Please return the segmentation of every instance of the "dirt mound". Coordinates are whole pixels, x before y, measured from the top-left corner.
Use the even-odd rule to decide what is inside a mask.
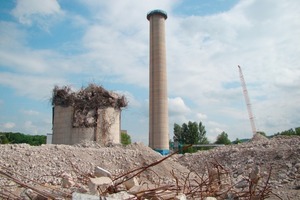
[[[264,141],[268,141],[268,138],[259,133],[256,133],[250,141],[253,142]]]
[[[300,137],[276,137],[271,139],[256,140],[246,143],[215,148],[208,151],[200,151],[193,154],[175,155],[144,171],[137,176],[140,183],[143,182],[150,184],[161,185],[178,185],[180,181],[187,177],[193,179],[197,176],[204,180],[211,175],[209,171],[214,166],[218,166],[217,170],[224,171],[228,175],[227,179],[236,191],[245,190],[245,179],[254,173],[263,183],[267,180],[271,169],[271,176],[267,183],[272,187],[273,192],[278,195],[283,199],[300,199]],[[67,145],[44,145],[36,147],[25,144],[18,144],[0,145],[0,171],[4,172],[10,176],[22,181],[24,184],[35,185],[40,184],[57,189],[61,192],[84,192],[88,191],[86,180],[87,177],[92,177],[95,167],[98,166],[111,172],[113,179],[133,170],[147,166],[159,161],[165,157],[154,151],[141,143],[135,143],[125,147],[117,145],[110,147],[102,147],[89,142],[84,142],[80,144],[71,146]],[[20,188],[16,182],[9,178],[3,176],[0,180],[0,189],[6,190],[19,195],[24,192],[24,188]],[[69,175],[76,184],[72,187],[68,188],[62,188],[62,180],[66,173]],[[183,183],[182,188],[192,187],[187,180],[180,183]],[[275,195],[270,199],[279,199]]]
[[[251,140],[251,142],[215,148],[209,151],[202,151],[192,154],[187,154],[177,157],[178,162],[193,171],[200,173],[209,167],[208,163],[219,163],[228,170],[230,171],[232,182],[239,183],[243,178],[248,176],[253,169],[258,165],[266,178],[271,169],[270,183],[274,192],[283,197],[283,199],[300,199],[300,193],[299,189],[300,183],[300,137],[281,137],[269,139],[260,139],[262,138]]]

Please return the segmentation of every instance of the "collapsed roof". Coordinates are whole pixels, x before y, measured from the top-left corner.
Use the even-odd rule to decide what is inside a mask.
[[[101,109],[112,108],[120,110],[123,108],[127,107],[128,103],[127,98],[123,95],[119,95],[116,93],[107,90],[100,86],[93,84],[89,84],[89,87],[83,88],[77,92],[72,91],[69,86],[65,86],[61,87],[55,86],[53,90],[52,101],[52,106],[60,106],[67,107],[71,106],[74,107],[73,120],[73,127],[95,127],[97,124],[98,114],[98,110]],[[106,122],[108,124],[112,122]]]
[[[65,86],[61,87],[55,86],[53,90],[52,101],[52,106],[62,106],[66,107],[68,106],[72,106],[76,108],[85,108],[89,109],[113,107],[119,109],[127,107],[128,102],[125,96],[109,91],[108,91],[101,86],[98,86],[94,84],[89,84],[89,86],[85,88],[81,88],[78,92],[74,92],[69,86]]]

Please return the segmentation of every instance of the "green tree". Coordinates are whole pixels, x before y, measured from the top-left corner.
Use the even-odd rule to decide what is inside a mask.
[[[131,139],[130,135],[129,135],[125,132],[121,132],[121,144],[126,145],[131,144]]]
[[[201,144],[209,144],[209,142],[206,136],[206,132],[205,127],[202,123],[203,122],[199,122],[199,138],[198,143]]]
[[[193,122],[189,121],[188,123],[188,127],[186,141],[187,144],[197,144],[199,140],[199,135],[198,124],[195,122]]]
[[[6,132],[0,132],[2,140],[1,143],[8,143],[15,144],[26,143],[28,144],[38,146],[36,145],[46,144],[46,136],[44,135],[28,135],[20,133]]]
[[[187,143],[189,133],[188,129],[188,125],[185,123],[183,123],[182,126],[181,130],[182,128],[182,134],[183,138],[182,143],[185,144]]]
[[[296,135],[300,135],[300,127],[296,127],[298,128],[295,128],[295,131]]]
[[[286,135],[291,136],[292,135],[296,135],[296,133],[292,128],[288,130],[286,130],[281,132],[280,135]]]
[[[236,144],[242,143],[241,142],[239,138],[235,138],[237,139],[231,143]]]
[[[174,132],[174,138],[173,136],[174,141],[178,142],[183,143],[184,139],[183,137],[182,130],[181,126],[175,123],[174,124],[174,130],[173,128]]]
[[[6,136],[5,133],[4,135],[0,135],[0,143],[3,144],[8,144],[9,142],[9,141]]]
[[[217,140],[216,140],[215,144],[225,144],[226,145],[231,144],[231,142],[228,137],[228,134],[223,131],[222,133],[217,136]]]
[[[181,126],[175,123],[174,126],[174,138],[173,136],[174,141],[176,141],[182,144],[208,144],[209,142],[206,136],[206,132],[205,127],[200,121],[199,125],[197,122],[193,122],[189,121],[186,125],[186,123],[181,124],[183,125]]]

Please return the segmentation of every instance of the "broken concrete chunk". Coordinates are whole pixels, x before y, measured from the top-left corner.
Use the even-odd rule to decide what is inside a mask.
[[[128,199],[132,199],[136,196],[130,194],[125,191],[122,191],[120,192],[108,195],[105,199],[108,200],[113,200]]]
[[[136,195],[138,198],[144,195],[145,192],[156,188],[157,187],[153,184],[149,183],[150,184],[144,184],[133,186],[130,190],[126,191],[131,194]]]
[[[138,181],[136,177],[134,177],[128,180],[123,183],[127,190],[128,190],[135,186],[139,186],[139,185]]]
[[[179,194],[173,199],[178,200],[186,200],[186,195],[184,194]]]
[[[108,177],[98,177],[96,178],[90,178],[90,182],[98,186],[101,185],[111,185],[112,183],[112,179]]]
[[[94,169],[94,175],[97,177],[107,177],[111,178],[112,176],[110,172],[98,166],[97,165]]]
[[[72,176],[71,175],[67,173],[63,173],[62,176],[62,178],[61,183],[63,188],[69,188],[75,185],[75,181],[74,183]]]
[[[70,179],[62,178],[62,187],[65,188],[69,188],[75,185],[75,182],[74,181]]]
[[[144,185],[140,185],[138,186],[134,186],[129,190],[127,191],[132,194],[136,194],[141,192],[147,190],[147,187]]]
[[[246,180],[242,180],[238,182],[235,187],[238,188],[244,188],[248,186],[248,181]]]
[[[84,194],[74,192],[72,195],[72,200],[98,200],[100,199],[99,196]]]
[[[204,200],[218,200],[214,197],[205,197]]]
[[[90,178],[89,182],[88,183],[89,190],[91,194],[98,195],[99,195],[98,188],[102,188],[103,190],[107,188],[108,186],[112,185],[113,182],[111,178],[107,177],[98,177],[96,178]]]

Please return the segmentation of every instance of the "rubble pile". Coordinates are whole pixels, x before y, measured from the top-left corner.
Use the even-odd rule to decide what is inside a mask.
[[[300,199],[300,137],[277,137],[270,139],[256,139],[246,143],[215,148],[208,151],[201,151],[191,154],[176,154],[165,157],[140,143],[131,144],[125,147],[118,145],[107,147],[102,147],[90,141],[71,146],[65,145],[44,145],[36,147],[25,144],[16,144],[0,145],[0,199],[16,199],[20,197],[24,199],[53,198],[61,199],[84,198],[79,195],[93,195],[85,198],[105,196],[109,199],[150,199],[154,197],[162,199],[263,199],[269,197],[269,199]]]
[[[179,155],[174,159],[191,170],[201,174],[203,170],[210,167],[209,163],[213,163],[217,162],[225,168],[228,169],[231,176],[231,182],[236,183],[235,187],[243,190],[247,185],[245,182],[245,178],[255,169],[260,171],[261,178],[266,180],[270,171],[271,173],[269,183],[272,187],[274,193],[279,195],[284,199],[300,199],[300,138],[299,136],[292,137],[290,136],[280,136],[270,139],[263,137],[261,138],[254,135],[254,139],[250,140],[250,142],[241,144],[215,148],[209,151],[199,151],[193,154],[189,154]],[[273,197],[275,199],[279,199],[274,197]]]

